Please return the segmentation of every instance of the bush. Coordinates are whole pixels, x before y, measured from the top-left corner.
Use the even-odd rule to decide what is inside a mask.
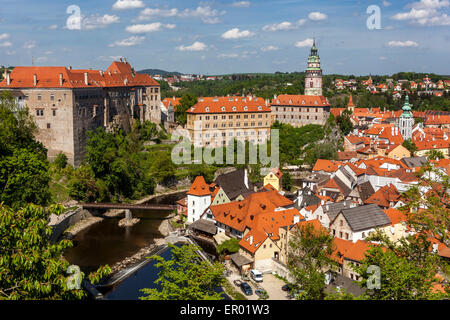
[[[54,162],[55,166],[59,169],[63,169],[67,166],[68,160],[67,156],[64,153],[60,152],[57,156]]]

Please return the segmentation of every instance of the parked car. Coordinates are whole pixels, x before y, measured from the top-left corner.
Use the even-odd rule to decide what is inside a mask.
[[[242,282],[240,288],[241,286],[241,289],[244,293],[245,295],[249,296],[253,294],[253,291],[249,284],[245,282]]]
[[[240,287],[242,282],[241,280],[234,280],[233,283],[238,287]]]
[[[288,283],[288,284],[283,285],[281,289],[284,291],[290,292],[294,287],[293,285]]]
[[[254,269],[250,271],[250,275],[254,281],[255,280],[257,282],[263,282],[263,276],[261,272],[255,269]]]

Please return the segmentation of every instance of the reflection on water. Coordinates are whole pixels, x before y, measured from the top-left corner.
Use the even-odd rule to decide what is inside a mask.
[[[146,247],[154,243],[154,239],[164,237],[158,230],[161,223],[171,212],[165,211],[147,211],[133,210],[133,217],[139,218],[140,222],[133,226],[124,228],[117,225],[124,215],[112,218],[106,218],[102,221],[87,228],[78,233],[73,239],[74,247],[66,250],[63,256],[72,264],[77,265],[86,273],[96,270],[99,266],[107,264],[111,266],[116,263],[136,253],[142,248]],[[173,204],[185,195],[181,193],[173,195],[160,197],[149,201],[150,204]]]
[[[119,227],[118,224],[123,217],[108,218],[81,231],[74,238],[74,247],[66,250],[64,254],[65,258],[72,264],[76,264],[85,272],[95,271],[101,265],[112,265],[136,253],[142,248],[150,245],[154,243],[154,239],[164,237],[158,230],[162,220],[168,216],[170,212],[145,212],[133,211],[133,217],[139,218],[140,222],[131,227]]]

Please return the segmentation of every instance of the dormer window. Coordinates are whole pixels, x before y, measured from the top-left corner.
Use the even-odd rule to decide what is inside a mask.
[[[303,100],[302,102],[303,106],[305,104],[305,100]]]
[[[236,111],[236,107],[234,105],[232,108],[233,111]]]
[[[205,110],[207,112],[209,112],[209,107],[206,107]]]
[[[249,107],[245,106],[243,107],[244,111],[247,111],[249,109],[247,108]]]
[[[260,106],[258,106],[258,110],[262,110],[262,107]]]
[[[225,107],[224,106],[220,109],[223,111],[225,111]]]

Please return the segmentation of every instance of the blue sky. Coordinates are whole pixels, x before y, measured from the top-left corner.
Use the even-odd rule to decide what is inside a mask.
[[[190,73],[215,74],[248,72],[303,71],[306,67],[306,61],[312,38],[316,38],[325,74],[391,74],[401,71],[431,72],[450,75],[450,0],[373,0],[369,1],[329,0],[306,1],[302,0],[230,0],[204,1],[178,0],[38,0],[2,0],[2,9],[0,13],[0,65],[31,65],[33,56],[35,65],[42,66],[72,66],[76,68],[91,68],[106,69],[114,58],[125,56],[136,69],[153,68]],[[370,15],[366,11],[370,5],[379,6],[381,15],[381,29],[368,30],[366,22]],[[71,17],[67,10],[70,5],[79,6],[81,15],[79,19]]]

